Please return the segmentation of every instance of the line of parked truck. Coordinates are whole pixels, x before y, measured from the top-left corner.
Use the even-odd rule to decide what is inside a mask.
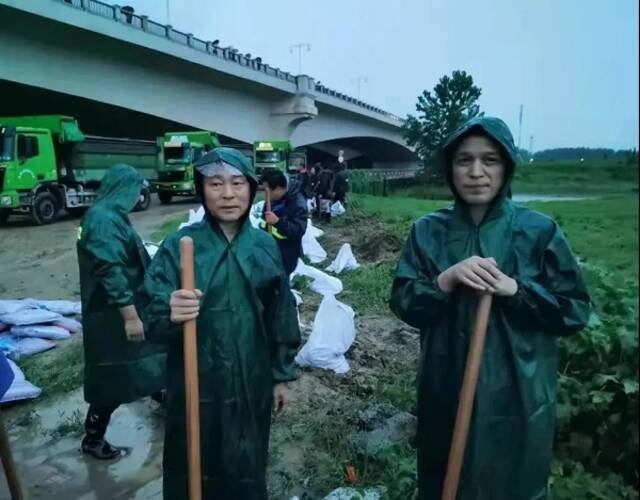
[[[208,131],[169,132],[154,140],[102,137],[84,134],[75,118],[61,115],[0,117],[0,225],[13,214],[29,214],[37,224],[53,223],[63,210],[81,213],[95,201],[104,172],[116,163],[126,163],[137,169],[146,180],[137,210],[147,210],[151,201],[151,193],[156,192],[161,203],[168,204],[177,196],[195,196],[194,165],[207,151],[220,145],[217,133]],[[289,140],[261,140],[252,144],[229,145],[240,150],[253,162],[259,175],[267,169],[277,169],[287,172],[293,172],[306,163],[306,152],[303,148],[294,149]]]

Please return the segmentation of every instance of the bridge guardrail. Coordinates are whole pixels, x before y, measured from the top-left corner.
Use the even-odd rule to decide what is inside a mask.
[[[151,20],[146,16],[136,14],[125,7],[106,3],[99,0],[50,0],[122,23],[151,34],[166,38],[172,41],[218,58],[224,59],[291,83],[297,83],[297,76],[262,62],[261,58],[253,57],[249,54],[241,54],[238,50],[231,47],[220,47],[217,43],[200,39],[191,34],[181,32],[168,25]],[[315,91],[339,99],[380,115],[395,122],[400,126],[404,123],[404,119],[355,98],[328,88],[320,84],[315,84]]]

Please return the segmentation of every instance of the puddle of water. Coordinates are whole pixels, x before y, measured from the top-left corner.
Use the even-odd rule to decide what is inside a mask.
[[[157,404],[148,399],[121,406],[113,415],[107,433],[107,438],[113,445],[128,447],[128,454],[115,461],[100,461],[84,455],[80,450],[81,435],[67,435],[56,438],[50,434],[63,422],[84,422],[87,407],[80,389],[47,404],[34,407],[36,414],[28,427],[11,426],[11,445],[23,490],[30,499],[49,499],[53,498],[91,500],[133,499],[140,500],[161,498],[162,486],[162,463],[163,429],[162,416],[157,410]],[[0,499],[10,498],[3,480],[0,485]]]
[[[513,195],[513,201],[521,203],[525,202],[544,201],[578,201],[598,199],[598,197],[570,196],[545,195],[545,194],[519,194]]]

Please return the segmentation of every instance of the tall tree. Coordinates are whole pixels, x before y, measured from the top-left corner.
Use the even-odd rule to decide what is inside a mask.
[[[446,137],[467,120],[481,114],[477,101],[481,94],[481,89],[474,84],[472,76],[463,71],[453,71],[451,76],[446,75],[442,77],[432,91],[425,90],[418,98],[416,106],[417,116],[409,114],[404,127],[404,135],[409,145],[415,147],[417,153],[429,168],[437,165],[435,155]],[[431,171],[442,179],[442,172],[436,168]]]

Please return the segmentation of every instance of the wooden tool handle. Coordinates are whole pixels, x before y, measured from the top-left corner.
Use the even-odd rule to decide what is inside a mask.
[[[473,334],[470,344],[459,400],[455,424],[451,445],[446,475],[443,488],[442,500],[456,500],[459,481],[474,402],[478,377],[484,346],[493,296],[489,294],[482,294],[478,303]]]
[[[9,437],[0,413],[0,454],[7,482],[12,500],[21,500],[24,498],[22,494],[14,461],[11,453]]]
[[[270,191],[269,187],[265,184],[265,212],[271,212],[271,198]],[[267,223],[266,228],[268,233],[271,234],[271,224]]]
[[[189,500],[201,500],[202,494],[201,471],[200,440],[199,397],[198,365],[196,335],[196,319],[183,323],[183,341],[185,380],[186,414],[188,473]],[[183,237],[180,241],[181,289],[190,290],[195,290],[194,263],[194,250],[192,238]]]

